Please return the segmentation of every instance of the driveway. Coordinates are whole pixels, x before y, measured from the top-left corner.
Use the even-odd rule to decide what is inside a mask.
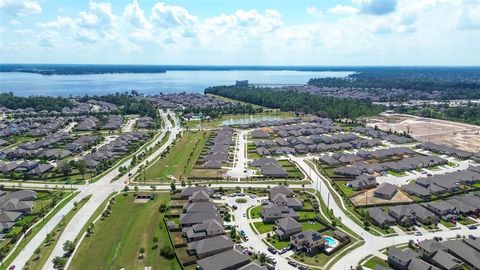
[[[277,254],[271,254],[268,250],[268,246],[261,239],[258,234],[257,236],[249,225],[250,221],[246,216],[247,210],[249,207],[260,205],[260,202],[257,202],[258,198],[252,199],[248,196],[241,197],[246,199],[248,203],[236,203],[235,200],[240,197],[229,197],[228,196],[226,200],[229,206],[235,205],[239,208],[232,213],[235,217],[235,221],[238,231],[243,230],[249,239],[249,240],[243,243],[243,245],[250,248],[258,253],[264,253],[276,260],[276,269],[296,269],[296,268],[288,264],[288,260],[286,259],[285,254],[281,255]],[[243,216],[245,213],[245,217]]]

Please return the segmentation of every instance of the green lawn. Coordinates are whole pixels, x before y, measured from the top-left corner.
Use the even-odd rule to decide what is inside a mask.
[[[355,196],[358,192],[347,186],[345,185],[350,181],[333,181],[348,198]]]
[[[388,170],[387,173],[394,176],[399,177],[406,176],[406,173],[404,172],[396,172],[392,170]]]
[[[315,213],[312,211],[305,211],[299,210],[301,211],[296,211],[298,214],[300,219],[314,219],[315,217]]]
[[[274,224],[265,224],[262,222],[254,222],[253,224],[254,226],[260,234],[262,234],[273,231],[273,228]]]
[[[169,196],[167,193],[158,193],[155,201],[150,201],[146,203],[134,203],[134,199],[132,193],[127,196],[122,195],[116,196],[115,202],[112,208],[112,214],[108,217],[96,223],[93,235],[84,239],[80,246],[78,251],[73,259],[69,269],[118,269],[122,268],[129,269],[144,269],[145,266],[152,266],[152,269],[172,269],[176,270],[180,268],[176,259],[167,260],[159,255],[160,248],[166,245],[170,245],[168,233],[163,222],[163,216],[158,210],[161,203],[168,204]],[[139,251],[142,247],[145,248],[144,258],[139,258]],[[154,248],[153,237],[158,237],[158,247]]]
[[[276,237],[278,236],[271,236],[271,237],[267,239],[267,242],[271,244],[272,246],[278,250],[283,249],[281,248],[286,248],[290,245],[290,241],[288,240],[280,240]]]
[[[445,220],[440,220],[440,223],[446,227],[448,228],[452,228],[456,227],[456,225],[450,222],[444,221]]]
[[[153,181],[170,182],[172,175],[176,179],[185,178],[190,174],[209,136],[209,131],[194,131],[190,132],[185,132],[181,139],[175,143],[175,144],[166,155],[165,157],[159,159],[151,166],[145,170],[145,177],[147,181]],[[142,179],[143,175],[140,175],[140,179]]]
[[[478,223],[476,221],[468,217],[463,217],[462,219],[458,221],[461,224],[466,226]]]
[[[382,259],[378,257],[375,256],[373,257],[364,263],[364,266],[369,268],[371,269],[375,269],[376,266],[379,265],[386,267],[389,267],[387,262],[386,262]]]
[[[250,211],[250,218],[253,219],[260,218],[261,211],[262,209],[262,205],[260,205],[253,207]]]
[[[88,200],[91,197],[89,196],[79,201],[77,207],[73,209],[64,216],[62,220],[52,231],[55,232],[54,240],[47,243],[45,239],[40,246],[40,252],[37,257],[37,255],[33,255],[30,259],[28,265],[28,269],[31,270],[40,269],[44,266],[57,243],[60,236],[63,232],[66,226],[77,212]]]
[[[311,230],[318,231],[326,227],[322,224],[317,222],[301,222],[302,227],[302,231]]]
[[[293,163],[288,160],[278,160],[279,164],[287,171],[288,175],[288,177],[297,178],[302,178],[303,176],[301,172],[299,170]]]

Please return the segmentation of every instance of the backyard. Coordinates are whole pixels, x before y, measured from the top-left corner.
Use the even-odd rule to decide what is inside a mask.
[[[169,200],[169,194],[165,193],[157,193],[155,200],[150,200],[145,203],[135,203],[134,198],[132,194],[116,196],[115,202],[112,207],[110,216],[106,217],[95,224],[94,234],[90,237],[86,237],[80,245],[79,249],[72,261],[69,269],[143,269],[147,266],[151,266],[154,269],[181,269],[176,259],[167,259],[159,255],[162,247],[171,245],[169,239],[163,220],[163,214],[158,211],[161,204],[167,205]]]

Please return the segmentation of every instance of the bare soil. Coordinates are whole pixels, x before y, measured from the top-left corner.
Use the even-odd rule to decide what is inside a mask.
[[[376,117],[368,118],[366,123],[370,126],[376,126],[383,130],[390,130],[400,132],[406,132],[420,142],[430,142],[447,145],[467,151],[476,152],[480,151],[480,126],[471,125],[462,123],[414,116],[401,114],[396,114],[392,115],[383,115]]]

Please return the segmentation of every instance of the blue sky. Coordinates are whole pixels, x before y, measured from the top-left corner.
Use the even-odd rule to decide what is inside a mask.
[[[238,0],[143,1],[139,0],[82,1],[78,0],[63,1],[55,0],[0,0],[0,63],[87,63],[110,64],[183,64],[206,65],[476,65],[480,65],[480,0],[346,0],[342,1],[270,0],[266,1]]]

